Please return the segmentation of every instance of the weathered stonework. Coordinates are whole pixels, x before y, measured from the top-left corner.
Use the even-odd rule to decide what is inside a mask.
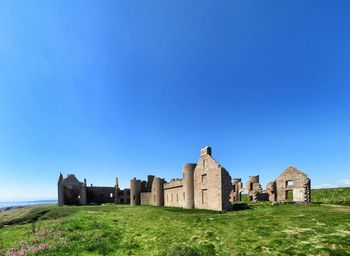
[[[209,209],[219,211],[225,211],[231,209],[230,194],[232,190],[231,178],[228,172],[216,161],[211,156],[211,147],[204,147],[200,153],[200,158],[197,164],[186,164],[183,168],[183,179],[174,179],[169,182],[164,182],[164,180],[155,177],[152,185],[151,192],[147,191],[139,191],[140,204],[162,205],[176,207],[204,209]],[[138,195],[133,195],[133,183],[136,180],[131,180],[131,195],[137,197]],[[148,183],[139,181],[147,187]],[[132,201],[132,205],[138,204]]]
[[[87,186],[85,178],[83,183],[77,179],[74,174],[68,174],[66,178],[64,179],[62,174],[60,174],[58,182],[58,205],[86,205],[91,204],[114,203],[130,203],[130,193],[129,189],[120,190],[116,181],[116,187],[105,187]]]
[[[303,172],[294,167],[289,166],[286,170],[279,175],[275,182],[276,186],[275,192],[270,194],[275,194],[276,201],[290,201],[307,203],[311,202],[311,181],[309,177]]]
[[[181,179],[173,179],[169,182],[164,184],[164,204],[165,206],[178,207],[184,207],[185,198],[185,194],[183,186],[183,180]]]
[[[229,210],[231,206],[230,201],[230,196],[232,189],[231,178],[227,171],[216,161],[212,158],[211,153],[211,147],[207,147],[201,150],[201,155],[194,172],[194,207],[200,209],[209,209],[213,210],[222,211]]]
[[[188,163],[183,166],[183,177],[180,179],[173,179],[169,182],[153,175],[148,175],[147,180],[143,181],[134,178],[130,180],[130,189],[120,190],[117,177],[115,187],[95,187],[86,185],[86,178],[82,183],[71,173],[64,179],[61,173],[58,182],[58,205],[80,205],[110,203],[130,203],[130,205],[147,205],[177,207],[190,209],[194,208],[201,209],[207,209],[219,211],[228,211],[231,207],[231,202],[240,201],[242,192],[247,193],[248,201],[290,201],[307,203],[311,202],[311,181],[306,174],[291,166],[286,169],[277,179],[268,183],[264,192],[259,181],[259,175],[255,176],[249,176],[245,189],[240,178],[231,180],[229,173],[218,162],[212,158],[212,151],[210,147],[206,147],[200,150],[200,157],[197,163]]]
[[[269,182],[266,187],[266,192],[268,195],[268,200],[272,202],[276,201],[277,200],[276,195],[276,181],[271,181],[273,182]]]
[[[243,182],[242,184],[241,178],[236,178],[232,180],[232,191],[230,195],[230,201],[232,202],[241,201],[242,199],[241,195],[244,189],[243,186]]]
[[[255,176],[249,176],[249,178],[246,184],[246,190],[248,193],[248,200],[251,201],[259,201],[261,198],[262,188],[260,183],[259,182],[259,175]]]

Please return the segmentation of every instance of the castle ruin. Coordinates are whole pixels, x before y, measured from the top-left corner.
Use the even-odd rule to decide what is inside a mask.
[[[117,177],[115,187],[101,187],[87,186],[86,179],[81,183],[73,174],[69,174],[65,179],[61,173],[58,182],[58,205],[81,205],[111,203],[137,205],[147,205],[176,207],[190,209],[206,209],[218,211],[229,211],[233,202],[242,201],[242,193],[247,194],[248,201],[269,201],[273,202],[290,201],[302,203],[307,203],[311,202],[311,180],[306,174],[293,167],[289,167],[277,177],[277,179],[268,183],[265,190],[263,190],[259,180],[259,175],[255,176],[250,176],[244,188],[241,178],[232,179],[228,171],[212,158],[212,149],[208,146],[200,150],[200,156],[197,163],[189,163],[184,165],[182,169],[182,178],[174,178],[168,182],[164,179],[153,175],[148,175],[147,180],[142,180],[134,178],[130,179],[130,189],[120,190]]]
[[[259,182],[259,175],[255,176],[249,176],[248,182],[246,184],[246,188],[242,190],[242,191],[247,193],[248,201],[260,201],[283,202],[311,203],[311,179],[303,172],[294,167],[290,166],[278,176],[276,180],[270,182],[266,185],[266,189],[264,192]],[[239,197],[235,196],[235,193],[231,193],[231,202],[240,201]],[[237,181],[233,181],[233,183]]]
[[[216,161],[211,157],[211,147],[205,147],[200,152],[200,157],[197,163],[191,163],[183,165],[183,175],[182,179],[173,179],[169,182],[165,182],[165,180],[154,176],[148,176],[148,181],[142,181],[135,178],[130,181],[131,201],[131,205],[149,205],[177,207],[190,209],[194,208],[199,209],[207,209],[219,211],[225,211],[229,210],[231,206],[230,200],[230,194],[232,190],[231,179],[229,173]]]
[[[128,189],[120,190],[118,183],[118,178],[116,178],[116,183],[115,187],[97,187],[92,185],[88,186],[85,178],[83,183],[77,179],[74,174],[68,174],[65,179],[60,172],[58,183],[58,205],[87,205],[92,204],[115,203],[123,203],[127,204],[130,203],[130,190]]]

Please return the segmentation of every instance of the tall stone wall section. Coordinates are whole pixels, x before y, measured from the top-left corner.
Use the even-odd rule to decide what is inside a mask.
[[[174,179],[168,183],[164,183],[164,204],[165,206],[174,207],[180,207],[180,208],[184,207],[185,199],[185,194],[184,190],[183,181],[182,179]]]
[[[140,204],[143,205],[154,205],[153,196],[152,198],[152,193],[150,192],[142,192],[140,195]]]
[[[241,201],[242,199],[241,194],[243,191],[243,184],[241,178],[236,178],[232,180],[232,191],[230,195],[230,201],[232,202]]]
[[[227,171],[216,161],[211,157],[211,147],[207,147],[201,150],[201,155],[194,172],[194,207],[198,209],[207,209],[219,211],[224,211],[229,210],[231,205],[229,201],[229,197],[232,190],[231,178]]]

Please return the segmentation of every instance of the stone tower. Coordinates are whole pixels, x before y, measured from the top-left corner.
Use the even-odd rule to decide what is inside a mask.
[[[183,166],[183,189],[185,197],[184,204],[184,208],[190,209],[194,208],[194,171],[196,167],[196,164],[192,163],[188,163]]]
[[[158,206],[163,206],[164,204],[164,192],[163,188],[164,180],[158,177],[155,177],[153,180],[152,189],[153,201],[153,205]]]
[[[60,173],[58,181],[58,205],[64,205],[64,190],[63,181],[63,177],[62,173]]]
[[[141,180],[137,180],[134,176],[134,178],[130,180],[130,204],[131,206],[140,205],[140,198],[142,183],[141,185]]]
[[[86,205],[88,204],[87,195],[87,182],[85,178],[84,177],[84,181],[81,187],[80,194],[80,196],[79,201],[80,205]]]

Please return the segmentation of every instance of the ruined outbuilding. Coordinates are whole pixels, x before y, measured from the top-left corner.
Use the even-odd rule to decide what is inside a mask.
[[[243,183],[241,178],[236,178],[232,180],[232,191],[230,197],[230,201],[232,202],[241,201],[242,199],[242,193],[244,190]]]
[[[231,178],[228,172],[215,160],[211,156],[212,152],[210,147],[206,147],[200,150],[200,157],[197,163],[190,163],[183,166],[183,179],[173,179],[169,182],[165,182],[164,179],[152,176],[148,176],[148,181],[142,181],[134,178],[130,181],[131,199],[131,205],[154,205],[158,206],[162,205],[174,207],[203,209],[207,209],[219,211],[224,211],[229,210],[231,206],[230,199],[230,194],[232,190]]]
[[[270,201],[289,201],[307,203],[311,202],[311,181],[309,177],[303,172],[294,167],[290,166],[286,170],[280,174],[275,181],[268,183],[266,191],[269,195]]]
[[[65,179],[60,172],[58,183],[58,205],[85,205],[92,204],[115,203],[130,203],[130,190],[128,189],[120,190],[118,184],[118,178],[116,181],[116,187],[101,187],[90,185],[92,186],[88,186],[85,178],[83,183],[77,179],[74,174],[68,174]]]

